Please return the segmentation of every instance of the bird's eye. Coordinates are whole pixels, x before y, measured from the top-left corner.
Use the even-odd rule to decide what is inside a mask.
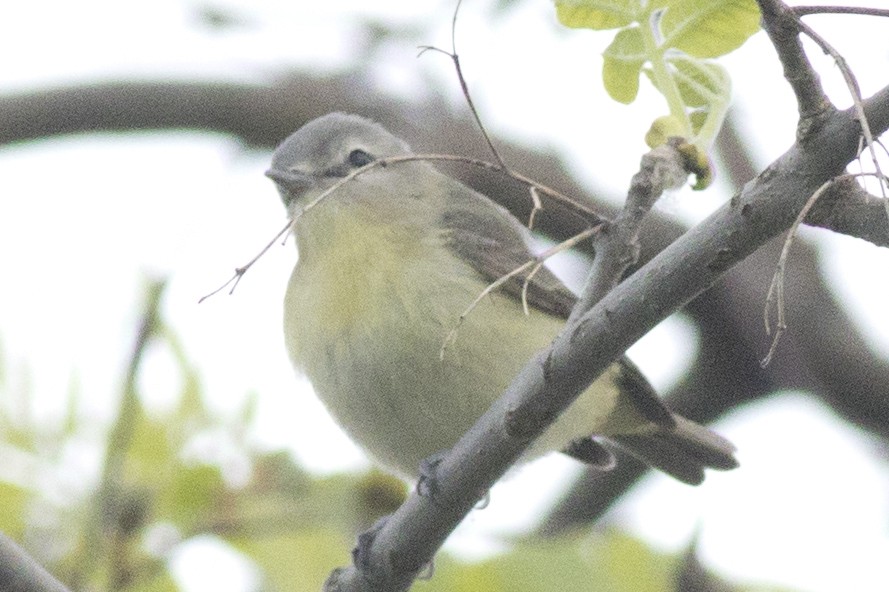
[[[363,150],[359,149],[355,149],[350,152],[348,157],[348,161],[351,166],[358,168],[366,165],[376,160],[372,156]]]

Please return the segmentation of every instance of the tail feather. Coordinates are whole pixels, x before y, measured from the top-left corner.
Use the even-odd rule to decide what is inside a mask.
[[[735,447],[727,440],[703,426],[675,414],[675,427],[659,427],[654,431],[646,433],[612,435],[608,438],[631,454],[685,483],[695,485],[700,484],[704,478],[704,469],[729,470],[737,467],[738,463],[734,456]]]

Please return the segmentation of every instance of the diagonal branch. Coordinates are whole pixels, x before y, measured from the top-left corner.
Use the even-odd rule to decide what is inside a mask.
[[[351,567],[337,569],[324,587],[328,590],[348,591],[371,590],[405,590],[433,556],[450,533],[541,432],[629,346],[659,322],[719,280],[728,269],[790,226],[812,193],[828,179],[841,173],[857,154],[859,128],[852,111],[831,112],[806,143],[795,145],[736,197],[621,283],[578,321],[566,327],[552,345],[529,362],[498,401],[437,465],[438,492],[434,500],[414,494],[380,529],[367,549],[366,573]],[[865,111],[876,134],[889,128],[889,86],[865,102]]]
[[[0,533],[0,589],[4,592],[71,592],[51,575],[20,547],[4,534]]]

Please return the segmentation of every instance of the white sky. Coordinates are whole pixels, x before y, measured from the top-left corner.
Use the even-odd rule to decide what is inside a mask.
[[[61,413],[60,402],[73,380],[84,395],[84,413],[107,421],[132,339],[144,276],[170,277],[163,314],[180,335],[217,407],[235,410],[250,390],[262,393],[256,437],[269,446],[287,446],[309,467],[323,472],[364,465],[357,450],[339,433],[288,366],[281,337],[280,312],[284,286],[296,256],[292,244],[272,250],[249,274],[232,297],[218,296],[199,306],[196,300],[226,279],[233,268],[246,262],[283,224],[284,214],[272,184],[263,177],[269,154],[244,152],[234,140],[216,134],[158,133],[88,135],[0,148],[0,250],[5,279],[0,295],[0,344],[12,387],[33,388],[37,409],[49,419]],[[780,402],[744,409],[718,425],[738,446],[742,469],[709,476],[705,487],[689,488],[658,475],[649,477],[615,513],[633,529],[664,549],[680,549],[697,530],[705,560],[742,580],[782,583],[813,591],[887,589],[889,577],[881,566],[889,555],[887,474],[867,436],[835,423],[829,411],[790,393]],[[321,70],[350,63],[350,37],[356,26],[344,15],[373,13],[403,23],[439,21],[427,42],[443,46],[449,44],[450,4],[390,3],[384,8],[368,2],[311,3],[260,2],[247,9],[234,2],[217,2],[247,16],[256,26],[214,36],[194,26],[193,5],[185,2],[43,1],[7,5],[0,23],[0,92],[103,78],[170,77],[249,80],[264,79],[289,64]],[[634,171],[648,121],[663,110],[651,93],[629,108],[607,102],[599,85],[600,55],[608,36],[581,32],[553,35],[551,4],[529,0],[492,26],[473,1],[464,5],[458,33],[458,47],[474,96],[491,128],[522,140],[555,146],[571,154],[574,173],[619,192]],[[793,142],[795,107],[763,34],[723,61],[735,78],[737,104],[764,165]],[[889,355],[886,306],[888,254],[858,240],[831,237],[821,240],[824,267],[877,349]],[[451,547],[466,555],[491,548],[493,535],[513,530],[553,493],[538,489],[572,469],[571,463],[549,458],[528,468],[494,491],[490,507],[472,514]],[[858,74],[865,96],[884,83],[888,48],[885,22],[855,17],[826,17],[809,21],[838,46]],[[375,67],[390,92],[417,97],[421,80],[434,79],[455,102],[460,98],[448,60],[392,47]],[[666,329],[638,344],[631,353],[658,386],[676,379],[687,356],[688,327],[673,319]],[[249,589],[250,576],[210,583],[208,570],[189,570],[182,558],[220,552],[211,545],[194,545],[173,564],[184,582],[225,592]],[[660,207],[686,219],[700,219],[727,198],[718,188],[705,194],[679,193]],[[158,405],[169,404],[177,385],[170,360],[154,351],[144,373]],[[848,105],[834,67],[813,52],[837,103]],[[85,475],[96,474],[97,465],[80,459]]]

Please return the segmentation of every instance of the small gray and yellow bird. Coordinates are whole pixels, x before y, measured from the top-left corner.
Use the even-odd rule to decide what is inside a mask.
[[[411,154],[409,146],[376,123],[358,116],[333,112],[309,122],[281,143],[266,174],[275,182],[292,221],[299,255],[285,297],[285,341],[295,368],[305,374],[335,420],[376,462],[405,477],[416,477],[422,460],[451,447],[494,401],[533,354],[549,344],[562,327],[577,297],[544,267],[531,277],[527,294],[531,314],[524,314],[520,293],[526,274],[486,296],[460,323],[460,316],[490,283],[531,259],[530,233],[510,212],[423,161],[405,161],[372,167],[342,184],[307,210],[302,209],[350,173],[378,159]],[[734,447],[719,435],[666,409],[650,385],[626,357],[613,364],[532,446],[527,459],[555,449],[598,465],[609,465],[610,454],[598,441],[611,442],[685,483],[700,484],[706,467],[722,470],[735,468]],[[456,337],[442,348],[456,327]]]

